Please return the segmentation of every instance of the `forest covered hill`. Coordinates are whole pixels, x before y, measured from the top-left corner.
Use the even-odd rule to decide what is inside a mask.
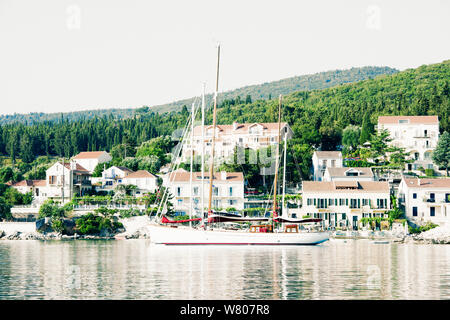
[[[369,67],[353,68],[346,70],[336,70],[317,73],[309,75],[297,76],[271,82],[267,82],[262,84],[248,86],[221,93],[221,99],[240,99],[244,101],[247,96],[254,100],[263,99],[271,99],[271,97],[276,97],[280,94],[288,94],[295,91],[299,91],[321,89],[343,84],[374,78],[380,75],[385,75],[397,73],[398,70],[387,67],[381,67],[367,66]],[[116,119],[124,119],[149,110],[161,113],[173,111],[179,111],[183,105],[191,105],[195,98],[190,98],[167,104],[149,107],[145,106],[140,108],[120,108],[91,110],[60,113],[35,113],[4,115],[0,115],[0,125],[15,122],[21,122],[26,124],[30,124],[42,121],[57,121],[67,120],[71,121],[84,120],[88,120],[97,117],[110,116]],[[212,98],[212,94],[206,95],[206,103],[211,104]]]
[[[379,115],[439,115],[440,131],[450,131],[450,59],[443,62],[382,76],[353,83],[340,85],[320,90],[299,91],[288,94],[283,98],[283,121],[287,121],[293,129],[294,137],[289,143],[287,178],[291,181],[297,181],[308,177],[311,164],[311,155],[316,148],[320,147],[324,150],[334,150],[341,144],[342,132],[347,126],[352,125],[367,127],[373,132]],[[184,127],[190,114],[185,106],[179,111],[161,114],[146,108],[128,118],[116,121],[111,115],[91,119],[70,121],[66,118],[59,122],[46,121],[28,125],[17,122],[0,126],[0,154],[13,158],[20,158],[25,161],[32,161],[37,156],[41,155],[70,157],[81,151],[104,150],[109,151],[122,144],[131,148],[136,147],[151,139],[159,136],[170,135],[176,130]],[[262,100],[229,99],[220,94],[218,110],[218,124],[230,124],[234,121],[242,122],[277,122],[277,113],[278,99]],[[207,115],[207,123],[212,123],[211,109]]]

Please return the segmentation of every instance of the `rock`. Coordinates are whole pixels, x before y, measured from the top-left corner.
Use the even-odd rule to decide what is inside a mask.
[[[0,230],[0,239],[5,236],[5,234],[3,230]]]
[[[20,240],[21,238],[21,232],[17,231],[15,231],[10,234],[6,235],[6,239],[9,240]]]

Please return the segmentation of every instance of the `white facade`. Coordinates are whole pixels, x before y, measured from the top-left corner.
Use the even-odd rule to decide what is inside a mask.
[[[86,191],[91,189],[90,173],[80,165],[74,162],[66,163],[64,165],[58,161],[46,171],[46,187],[41,189],[42,196],[48,198],[60,199],[64,198],[64,201],[69,200],[74,196],[82,196]]]
[[[191,206],[191,194],[193,199],[192,205],[197,213],[201,212],[202,198],[202,193],[201,172],[193,172],[192,185],[192,193],[191,193],[190,172],[182,171],[176,171],[172,173],[164,179],[164,183],[169,189],[173,197],[172,201],[175,211],[181,214],[189,214]],[[213,187],[213,192],[212,207],[224,209],[229,208],[234,208],[241,211],[244,207],[244,179],[242,172],[220,172],[214,174]],[[209,194],[209,173],[205,173],[203,200],[205,210],[207,211]]]
[[[133,171],[125,167],[117,166],[112,166],[102,172],[101,183],[103,189],[108,189],[108,188],[112,189],[118,184],[124,183],[123,182],[123,178],[124,178],[129,174],[133,173]]]
[[[327,167],[335,168],[339,168],[343,167],[343,163],[342,154],[340,151],[315,151],[312,156],[313,172],[313,181],[322,181]]]
[[[417,224],[422,224],[428,221],[438,224],[445,225],[450,223],[450,178],[435,179],[403,178],[399,186],[398,197],[400,203],[404,208],[406,217],[413,222]]]
[[[138,194],[150,192],[152,193],[156,191],[157,187],[157,181],[158,177],[144,170],[140,170],[129,174],[123,178],[121,183],[117,184],[129,185],[133,185],[137,186],[137,190],[134,193]]]
[[[302,215],[308,215],[315,218],[322,218],[326,227],[345,226],[349,228],[354,228],[358,225],[358,221],[364,217],[383,217],[386,212],[390,209],[390,192],[388,182],[368,181],[335,181],[331,182],[317,181],[304,181],[302,188]]]
[[[365,167],[344,167],[336,168],[327,167],[323,177],[323,181],[374,181],[375,179],[374,175],[371,168]]]
[[[427,169],[437,169],[431,159],[431,155],[434,149],[436,148],[439,137],[439,121],[438,116],[380,116],[378,119],[377,131],[388,130],[391,139],[390,145],[405,148],[406,152],[410,153],[411,157],[415,162],[406,165],[408,170],[416,170],[420,167]]]
[[[98,151],[94,152],[82,152],[72,158],[72,160],[79,164],[80,165],[91,173],[93,172],[96,166],[100,163],[104,163],[108,162],[112,160],[112,157],[107,152],[103,151]]]
[[[46,200],[45,194],[46,186],[46,180],[22,180],[22,181],[14,183],[8,183],[11,187],[16,189],[19,192],[23,194],[30,192],[32,192],[33,197],[33,201],[34,203],[38,202],[38,203],[43,201]]]
[[[216,125],[215,150],[215,159],[221,161],[234,155],[235,147],[239,147],[243,149],[247,148],[255,150],[272,146],[276,146],[278,139],[279,131],[281,135],[281,140],[283,140],[286,132],[287,139],[291,139],[294,134],[287,123],[280,123],[280,130],[277,123],[250,123],[240,124],[235,122],[231,125]],[[194,128],[193,147],[188,143],[184,145],[181,157],[183,161],[191,157],[192,148],[194,152],[194,157],[202,154],[202,126],[197,126]],[[204,147],[206,156],[211,155],[212,148],[213,126],[205,126],[205,140]],[[191,141],[189,136],[187,141]]]

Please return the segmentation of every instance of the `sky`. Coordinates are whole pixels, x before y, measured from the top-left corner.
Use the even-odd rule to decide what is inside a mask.
[[[219,92],[294,76],[338,69],[367,66],[387,66],[403,70],[450,59],[450,0],[320,0],[316,1],[288,0],[167,0],[161,1],[113,0],[0,0],[0,114],[39,112],[65,112],[105,108],[130,108],[163,104],[199,95],[205,82],[207,93],[214,90],[218,42],[221,48]]]

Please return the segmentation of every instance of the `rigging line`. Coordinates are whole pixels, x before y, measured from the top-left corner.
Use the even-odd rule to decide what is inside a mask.
[[[192,119],[190,116],[188,122],[184,128],[183,136],[181,140],[182,142],[180,146],[176,151],[176,153],[177,153],[172,161],[168,174],[169,176],[169,185],[171,181],[171,177],[173,170],[173,166],[175,162],[175,160],[179,157],[183,146],[187,141],[186,136],[189,131],[190,126]],[[168,199],[168,187],[164,188],[164,193],[162,197],[157,211],[156,216],[157,218],[159,216],[160,210],[167,203]],[[195,103],[197,102],[198,98],[197,96],[194,101],[194,111],[195,109]],[[180,163],[176,163],[176,170],[179,168]],[[176,175],[176,171],[175,173],[174,178]]]

